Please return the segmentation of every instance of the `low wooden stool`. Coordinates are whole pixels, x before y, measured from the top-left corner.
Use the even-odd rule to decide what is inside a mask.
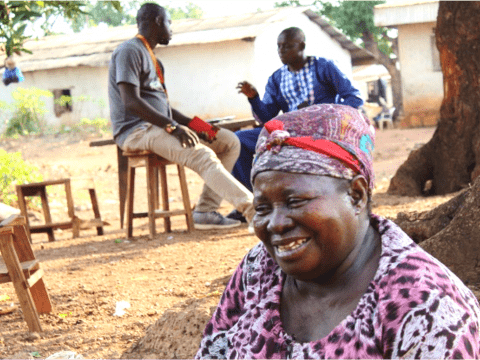
[[[73,233],[73,238],[79,237],[79,222],[74,212],[74,205],[71,187],[71,183],[70,179],[62,179],[21,185],[16,186],[18,201],[21,213],[26,219],[26,228],[29,239],[32,233],[41,233],[46,232],[50,241],[55,241],[54,230],[59,229],[72,229]],[[53,185],[64,185],[66,194],[68,213],[71,221],[53,223],[47,196],[46,187]],[[28,196],[39,196],[41,200],[45,224],[31,226],[29,222],[25,198]],[[88,189],[89,191],[93,210],[95,215],[95,219],[98,222],[97,231],[98,236],[103,234],[103,224],[101,220],[96,193],[92,184]]]
[[[25,224],[25,218],[18,215],[13,215],[0,223],[0,251],[5,265],[0,264],[0,283],[5,283],[12,282],[19,300],[25,320],[30,332],[41,332],[42,330],[38,313],[48,313],[52,311],[52,304],[43,280],[44,271],[40,268],[40,262],[36,259],[30,244],[30,240],[27,234]]]
[[[155,218],[164,218],[164,224],[165,232],[171,232],[171,225],[170,216],[185,215],[187,226],[189,232],[194,229],[192,212],[184,167],[178,164],[169,161],[149,151],[143,151],[139,152],[123,152],[123,156],[128,158],[127,200],[127,238],[133,237],[133,218],[149,217],[150,236],[153,237],[156,233]],[[148,209],[148,213],[133,213],[134,198],[135,169],[139,167],[146,167]],[[169,210],[167,178],[166,165],[177,165],[178,172],[183,201],[184,210]],[[160,177],[162,204],[162,210],[159,210],[159,172]]]

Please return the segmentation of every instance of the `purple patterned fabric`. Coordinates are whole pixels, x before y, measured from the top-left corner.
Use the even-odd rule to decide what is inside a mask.
[[[328,336],[310,343],[298,343],[284,331],[280,317],[280,299],[285,275],[267,252],[262,243],[254,247],[245,257],[233,275],[212,318],[206,327],[196,358],[234,358],[241,359],[294,358],[298,359],[315,358],[436,358],[480,358],[479,329],[480,310],[477,300],[468,288],[446,267],[418,246],[395,223],[373,215],[371,221],[373,227],[381,234],[382,250],[379,266],[374,278],[353,312],[334,328]]]
[[[333,157],[291,146],[285,146],[283,139],[290,137],[310,137],[314,140],[324,139],[333,142],[351,154],[360,162],[362,175],[367,179],[370,189],[374,187],[373,155],[375,129],[369,120],[356,109],[346,105],[328,104],[320,104],[310,106],[301,110],[287,113],[278,116],[274,119],[283,122],[284,126],[283,131],[276,130],[270,134],[267,130],[267,124],[260,134],[256,149],[256,153],[251,174],[252,184],[258,172],[274,170],[297,173],[324,175],[340,178],[352,179],[356,174],[341,161]]]

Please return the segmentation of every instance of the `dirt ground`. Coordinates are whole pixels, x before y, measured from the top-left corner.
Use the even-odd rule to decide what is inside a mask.
[[[153,239],[148,238],[147,219],[135,219],[134,224],[134,239],[126,240],[124,230],[120,229],[117,179],[116,150],[114,146],[89,147],[89,142],[97,139],[68,136],[48,136],[0,142],[0,147],[10,152],[20,151],[24,159],[38,167],[45,179],[71,178],[77,217],[87,220],[93,218],[88,193],[75,188],[76,178],[94,178],[102,218],[111,225],[105,227],[105,235],[97,236],[95,229],[81,230],[80,238],[72,239],[71,231],[56,231],[56,242],[49,242],[46,234],[33,234],[33,248],[45,272],[44,278],[55,308],[53,313],[40,316],[44,332],[40,334],[29,333],[19,306],[10,314],[0,316],[0,358],[44,358],[61,351],[71,351],[88,358],[190,358],[194,356],[204,325],[219,299],[226,281],[244,255],[259,239],[249,234],[246,226],[226,231],[197,231],[187,234],[183,216],[172,218],[173,233],[164,234],[162,220],[157,220],[157,229],[160,233]],[[431,209],[451,197],[409,198],[385,195],[390,178],[412,149],[430,139],[433,133],[433,127],[407,130],[391,129],[377,133],[374,165],[377,181],[374,197],[374,212],[392,218],[400,211]],[[66,204],[61,192],[53,187],[49,193],[53,219],[60,220],[66,216]],[[180,189],[174,167],[169,167],[168,178],[171,190],[170,201],[172,208],[181,207]],[[145,171],[137,171],[136,210],[146,209]],[[11,303],[18,304],[12,284],[1,284],[0,289],[0,308],[6,309]],[[203,182],[195,173],[186,170],[192,204],[198,198]],[[126,300],[130,305],[122,316],[115,316],[116,304]],[[225,201],[219,211],[226,215],[232,208]],[[41,223],[41,215],[36,215],[38,219],[33,222]]]

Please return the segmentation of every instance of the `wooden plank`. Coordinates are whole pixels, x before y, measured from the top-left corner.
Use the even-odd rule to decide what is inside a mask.
[[[148,204],[149,222],[149,229],[150,235],[153,239],[156,233],[155,214],[155,204],[156,200],[155,199],[157,193],[155,190],[156,186],[158,190],[158,182],[156,182],[157,177],[155,176],[155,172],[157,172],[157,168],[153,167],[151,161],[152,157],[148,156],[147,160],[146,175]]]
[[[53,311],[53,306],[50,299],[49,295],[44,282],[43,278],[41,278],[30,288],[30,292],[35,303],[36,307],[38,313],[49,313]]]
[[[95,226],[96,226],[97,231],[97,235],[102,235],[104,234],[103,227],[103,221],[102,223],[99,207],[95,189],[93,186],[92,188],[88,189],[90,198],[91,199],[92,207],[94,214],[95,218],[94,221],[97,222]]]
[[[89,144],[90,147],[97,147],[109,145],[114,145],[116,144],[114,140],[115,139],[106,139],[108,140],[103,140],[91,141]]]
[[[185,215],[186,213],[187,212],[183,209],[179,209],[181,210],[170,210],[166,211],[160,210],[155,211],[155,218],[163,218],[172,216]]]
[[[42,332],[42,330],[39,317],[35,307],[35,303],[29,290],[27,284],[20,262],[15,252],[13,244],[13,236],[0,235],[0,250],[8,270],[9,275],[14,285],[23,313],[26,322],[30,331],[33,332]]]
[[[30,226],[27,211],[26,204],[23,191],[23,187],[17,184],[16,189],[18,201],[22,216],[23,216],[25,220],[27,236],[31,243],[31,239]]]
[[[15,250],[19,259],[21,263],[35,260],[35,256],[30,243],[30,240],[27,235],[26,230],[24,225],[18,225],[14,227],[14,244]]]
[[[162,208],[164,212],[169,212],[170,207],[169,206],[168,186],[167,181],[167,175],[166,168],[165,166],[161,166],[160,168],[159,166],[160,178],[161,194],[162,204]],[[166,232],[171,232],[171,222],[169,218],[168,217],[164,217],[164,227]],[[158,211],[156,211],[157,215]]]
[[[131,238],[133,235],[134,201],[134,197],[135,175],[135,167],[128,167],[127,186],[128,190],[127,199],[127,219],[126,217],[127,225],[127,238]]]
[[[38,233],[45,232],[48,230],[54,230],[61,229],[63,230],[72,228],[72,222],[70,221],[68,222],[56,223],[48,224],[34,225],[30,227],[30,231],[33,233]]]
[[[186,216],[187,227],[189,232],[193,231],[194,229],[193,217],[192,213],[190,200],[184,167],[180,165],[177,165],[178,172],[180,185],[181,186],[182,196],[184,207],[184,208],[186,212],[185,216]]]
[[[39,262],[36,258],[35,260],[25,262],[21,262],[21,266],[24,273],[25,278],[28,278],[30,275],[30,271],[31,271],[36,267],[38,267]],[[11,282],[11,279],[8,273],[8,269],[4,263],[0,264],[0,284],[3,283],[7,283]]]
[[[65,184],[65,182],[69,179],[59,179],[57,180],[52,180],[41,182],[28,184],[18,185],[16,186],[20,186],[24,189],[29,189],[38,187],[42,188],[41,187],[53,185],[58,185]]]
[[[37,283],[37,282],[44,274],[44,273],[43,269],[38,269],[40,270],[35,271],[27,280],[28,285],[30,288]]]

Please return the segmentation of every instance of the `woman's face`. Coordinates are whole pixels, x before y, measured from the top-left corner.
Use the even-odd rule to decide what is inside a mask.
[[[331,177],[305,174],[296,174],[278,171],[266,171],[257,175],[254,184],[254,203],[256,214],[253,219],[256,234],[264,244],[267,250],[284,272],[300,280],[305,281],[331,277],[343,264],[350,262],[346,260],[356,245],[361,243],[359,212],[351,193],[348,181]]]

